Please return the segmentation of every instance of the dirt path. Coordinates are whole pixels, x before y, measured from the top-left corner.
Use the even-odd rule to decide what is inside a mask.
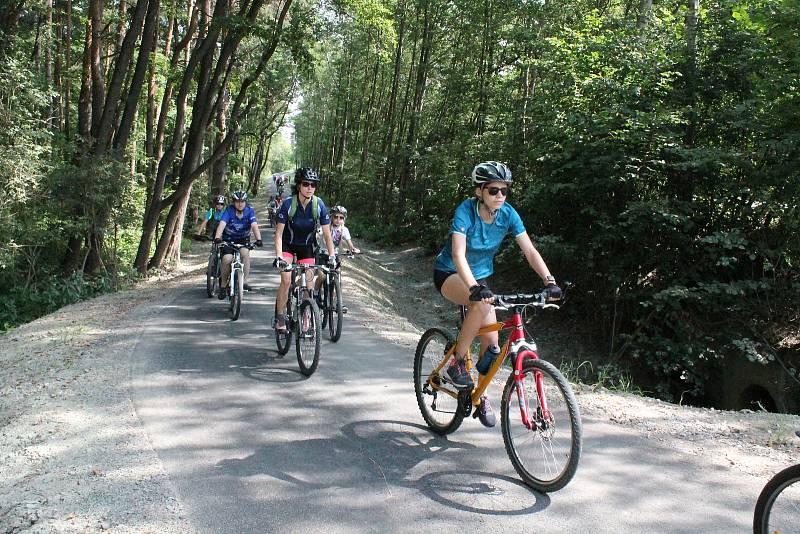
[[[131,403],[129,385],[130,364],[143,320],[169,301],[173,289],[203,285],[198,270],[203,268],[205,245],[198,245],[178,277],[142,284],[137,288],[71,306],[0,336],[0,532],[188,532],[192,530]],[[800,417],[746,412],[728,412],[682,407],[650,399],[581,387],[578,396],[584,416],[631,428],[645,436],[684,453],[704,456],[708,463],[766,479],[784,465],[800,460],[800,441],[791,432],[800,427]],[[432,261],[416,249],[381,250],[366,245],[367,254],[347,262],[345,269],[345,296],[360,298],[370,318],[365,325],[385,339],[408,348],[410,355],[422,330],[431,325],[453,326],[453,309],[434,291],[430,278]],[[555,349],[555,334],[538,340],[543,355]]]

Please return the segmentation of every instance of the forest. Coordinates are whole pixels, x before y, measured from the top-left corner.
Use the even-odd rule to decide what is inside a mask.
[[[593,341],[606,368],[632,371],[650,391],[663,398],[704,403],[720,373],[737,360],[775,367],[800,399],[800,70],[800,0],[593,0],[0,0],[0,273],[0,331],[74,301],[116,289],[180,260],[181,247],[211,195],[243,188],[260,202],[259,189],[271,173],[302,166],[313,166],[323,178],[322,197],[347,206],[356,232],[384,244],[416,243],[433,253],[442,245],[456,204],[471,195],[469,171],[479,161],[500,160],[514,171],[510,199],[557,278],[576,281],[569,312],[579,331]],[[535,284],[514,247],[505,247],[495,262],[501,284]],[[278,133],[287,123],[295,128],[291,146]]]

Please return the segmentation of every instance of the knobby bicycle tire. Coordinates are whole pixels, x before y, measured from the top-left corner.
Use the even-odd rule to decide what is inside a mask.
[[[212,298],[214,294],[216,287],[218,274],[217,270],[216,259],[214,255],[210,253],[206,274],[206,287],[207,297]]]
[[[286,332],[281,333],[275,330],[276,344],[277,344],[278,352],[281,356],[287,354],[291,345],[293,329],[291,320],[290,320],[292,313],[292,297],[290,292],[290,294],[286,304]],[[275,317],[277,317],[277,301],[275,307]]]
[[[331,341],[336,342],[340,339],[342,331],[343,316],[342,311],[341,286],[341,282],[338,277],[334,277],[333,283],[330,284],[328,302],[328,313],[329,317],[328,326]]]
[[[330,284],[327,275],[320,289],[320,293],[322,306],[319,310],[321,319],[321,326],[323,330],[326,329],[329,323],[330,307],[330,289],[329,291]]]
[[[321,328],[318,308],[313,299],[306,299],[300,305],[295,323],[296,331],[295,339],[298,364],[300,368],[301,373],[306,376],[311,376],[317,369],[319,362],[321,346]]]
[[[236,270],[234,270],[234,274],[232,282],[231,309],[231,319],[234,321],[238,320],[240,314],[243,291],[243,284],[242,275]]]
[[[532,358],[524,360],[523,367],[525,394],[529,417],[538,424],[536,429],[528,429],[522,422],[517,393],[517,384],[513,373],[509,376],[503,392],[501,404],[501,428],[506,451],[516,471],[526,484],[536,490],[544,492],[556,491],[564,487],[574,476],[580,459],[582,428],[577,401],[568,382],[553,364]],[[544,419],[536,392],[535,373],[541,373],[546,396],[545,401],[551,413],[551,420]]]
[[[444,358],[444,354],[455,341],[449,333],[438,328],[431,328],[422,335],[415,351],[414,364],[414,387],[419,409],[427,425],[437,434],[444,435],[451,433],[458,429],[464,418],[464,414],[457,400],[440,391],[434,391],[427,383],[428,377]]]
[[[771,534],[775,532],[794,532],[800,523],[800,479],[800,464],[787,468],[777,473],[765,486],[759,496],[754,511],[753,534]],[[783,513],[779,509],[780,518],[774,512],[774,504],[783,497],[781,504],[787,505],[789,509]],[[791,502],[784,503],[787,499]]]

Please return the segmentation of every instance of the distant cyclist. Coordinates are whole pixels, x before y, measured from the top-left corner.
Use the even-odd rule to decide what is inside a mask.
[[[496,323],[496,315],[492,304],[493,294],[487,279],[493,274],[493,260],[505,236],[512,234],[532,269],[540,276],[553,298],[560,298],[561,291],[541,256],[534,246],[517,211],[505,201],[513,181],[511,170],[504,164],[493,160],[476,165],[471,174],[475,197],[464,201],[457,207],[445,246],[435,259],[434,284],[444,297],[453,303],[468,307],[468,312],[461,328],[456,347],[456,357],[447,370],[447,376],[454,386],[463,390],[470,390],[474,385],[465,365],[465,355],[472,341],[481,327]],[[481,375],[485,374],[499,353],[498,333],[494,331],[481,336],[479,358],[476,367]],[[484,394],[476,413],[482,424],[491,428],[497,422],[488,400]]]
[[[232,194],[233,204],[227,207],[220,221],[216,231],[214,242],[219,243],[223,241],[239,244],[248,244],[252,232],[256,239],[255,244],[259,247],[263,246],[255,210],[247,204],[247,193],[243,191],[237,191]],[[218,298],[222,300],[227,296],[228,292],[227,284],[230,276],[230,268],[235,250],[229,246],[221,247],[222,265]],[[249,249],[241,248],[240,252],[244,268],[244,281],[243,288],[249,292],[253,288],[247,283],[250,267]]]
[[[359,254],[361,251],[353,245],[351,235],[348,228],[344,225],[347,215],[347,209],[339,204],[330,209],[331,219],[331,223],[330,232],[336,254],[340,254],[339,247],[343,241],[347,246],[349,251],[354,254]],[[319,242],[322,235],[319,231],[317,235],[319,253],[317,260],[317,264],[324,264],[328,263],[328,255],[322,252],[324,243]],[[315,283],[315,288],[318,294],[324,280],[324,275],[320,274]]]
[[[328,253],[328,263],[332,268],[335,264],[335,250],[330,231],[331,220],[324,202],[314,194],[320,181],[316,172],[310,168],[300,168],[295,171],[293,195],[283,202],[277,214],[277,223],[275,231],[275,239],[276,265],[289,265],[296,258],[298,262],[313,265],[315,261],[316,226],[321,226],[325,247]],[[286,331],[286,321],[285,312],[289,286],[291,282],[291,272],[281,272],[281,281],[278,289],[275,324],[276,330]]]
[[[274,224],[275,220],[275,216],[277,211],[278,205],[275,195],[271,195],[269,201],[267,205],[268,217],[270,221]]]
[[[214,205],[205,212],[204,218],[198,230],[198,234],[204,235],[208,235],[212,237],[216,235],[216,230],[219,223],[225,210],[226,197],[223,195],[218,195],[214,197]]]

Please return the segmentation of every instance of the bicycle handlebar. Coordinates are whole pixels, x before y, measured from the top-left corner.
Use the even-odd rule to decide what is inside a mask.
[[[249,242],[245,244],[239,244],[228,241],[223,241],[218,244],[220,246],[226,246],[238,249],[245,248],[247,248],[251,250],[255,247],[255,244]]]
[[[516,294],[494,294],[494,307],[499,308],[506,309],[517,306],[531,306],[545,309],[550,308],[560,309],[560,305],[548,302],[549,296],[549,292],[545,290],[539,293],[529,294],[518,293]]]
[[[302,270],[303,271],[315,269],[320,269],[327,273],[331,269],[326,265],[313,264],[297,263],[293,263],[281,268],[276,268],[281,272],[291,272],[296,269]]]

